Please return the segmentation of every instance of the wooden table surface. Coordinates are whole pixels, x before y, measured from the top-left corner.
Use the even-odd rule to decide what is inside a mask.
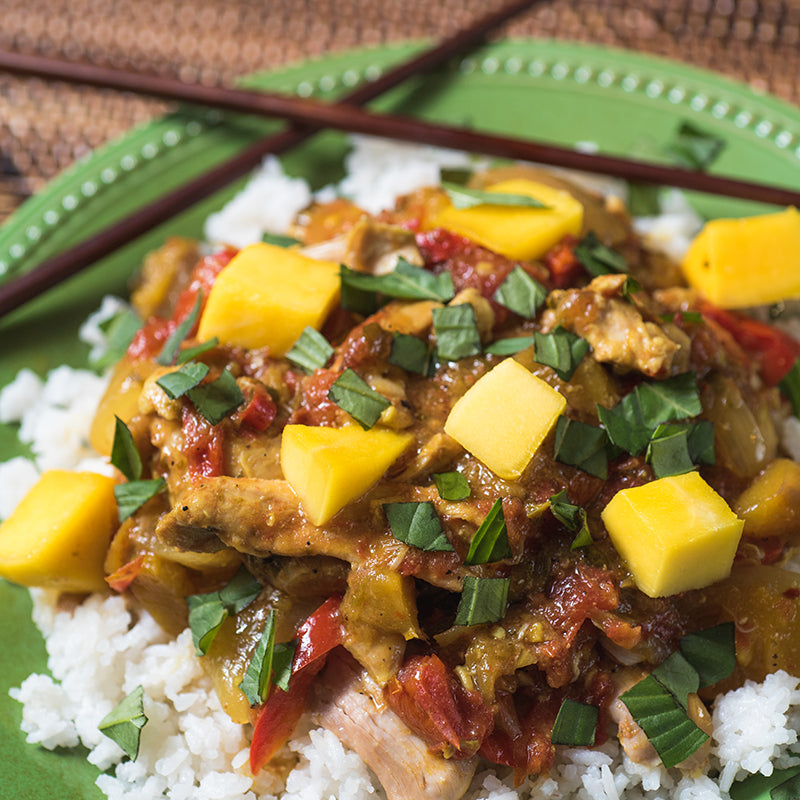
[[[504,3],[500,0],[198,0],[0,0],[0,48],[138,70],[208,84],[232,84],[238,76],[331,52],[413,38],[442,37]],[[800,0],[554,0],[538,5],[506,26],[497,36],[554,38],[611,45],[668,57],[726,74],[800,105]],[[129,95],[0,74],[0,222],[31,194],[89,150],[164,111],[164,103]]]

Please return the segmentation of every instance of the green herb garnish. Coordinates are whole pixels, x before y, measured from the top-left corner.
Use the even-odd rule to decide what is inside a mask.
[[[120,522],[124,521],[148,501],[166,487],[166,481],[161,478],[146,480],[136,480],[114,486],[114,493],[117,503]]]
[[[588,527],[586,511],[580,506],[569,503],[565,489],[548,498],[550,510],[554,517],[570,531],[576,534],[571,545],[571,551],[592,544],[593,540]]]
[[[547,289],[517,265],[508,275],[492,296],[495,301],[517,314],[527,319],[532,319],[547,297]]]
[[[390,353],[388,359],[389,363],[416,374],[427,375],[430,367],[431,353],[427,343],[416,336],[395,332],[393,336]]]
[[[448,361],[454,361],[481,353],[481,343],[475,313],[472,305],[466,303],[458,305],[436,308],[432,311],[434,330],[436,335],[438,356],[442,359]]]
[[[630,214],[637,217],[658,215],[660,212],[660,204],[659,199],[660,191],[660,187],[654,184],[630,181],[628,184],[628,190],[627,207]]]
[[[490,563],[512,557],[512,552],[508,540],[507,529],[502,506],[502,499],[497,499],[476,531],[471,541],[467,555],[464,561],[465,565],[474,565]]]
[[[189,623],[197,655],[201,656],[206,654],[219,629],[227,617],[237,614],[253,601],[261,591],[262,585],[242,566],[232,580],[220,591],[188,596],[186,600],[189,611]]]
[[[312,374],[317,369],[324,368],[334,353],[334,349],[321,333],[311,326],[307,326],[290,350],[286,354],[286,358],[292,363],[299,367],[307,374]]]
[[[621,695],[622,700],[635,720],[642,728],[659,755],[665,768],[671,768],[687,758],[706,742],[709,738],[688,716],[670,691],[661,684],[654,676],[650,675]]]
[[[157,363],[163,366],[169,366],[173,364],[180,350],[181,345],[195,325],[199,317],[202,306],[203,298],[202,291],[199,291],[195,304],[190,312],[176,328],[168,338],[159,354],[155,359]]]
[[[583,239],[575,246],[573,251],[575,256],[589,273],[594,276],[613,273],[624,273],[628,272],[627,262],[621,254],[605,245],[601,242],[593,231],[589,231]]]
[[[590,349],[589,343],[584,339],[560,327],[558,327],[549,333],[534,332],[534,358],[538,363],[551,367],[561,379],[566,381],[570,380],[581,361]]]
[[[783,394],[789,401],[792,407],[793,412],[796,417],[800,418],[800,358],[798,358],[787,373],[778,384],[779,388]]]
[[[200,384],[209,373],[209,367],[205,364],[198,362],[187,362],[179,370],[163,375],[155,381],[171,399],[176,399],[182,396]]]
[[[576,747],[580,746],[589,747],[594,745],[599,712],[598,707],[565,698],[562,702],[553,727],[551,737],[551,743]]]
[[[660,478],[682,474],[692,471],[695,467],[690,455],[688,445],[688,430],[684,427],[662,425],[657,428],[648,444],[646,454],[646,461],[652,465],[656,478]]]
[[[140,685],[129,694],[99,723],[98,728],[104,735],[111,739],[134,761],[138,756],[140,743],[141,731],[148,719],[144,711],[143,699],[144,695],[143,686]]]
[[[378,293],[392,298],[405,299],[432,300],[442,302],[446,302],[453,298],[455,294],[452,278],[449,272],[437,274],[411,264],[406,260],[400,257],[393,271],[384,275],[376,275],[354,271],[342,264],[340,273],[342,286],[366,292]]]
[[[260,240],[264,243],[286,248],[302,244],[301,241],[293,237],[287,235],[264,232]]]
[[[446,182],[442,182],[441,186],[447,194],[453,206],[458,209],[466,209],[482,205],[505,206],[528,208],[545,209],[550,208],[538,200],[527,195],[496,192],[468,188],[458,184]]]
[[[534,336],[524,336],[522,337],[514,337],[497,340],[485,348],[485,353],[493,355],[504,356],[513,355],[529,347],[534,344]]]
[[[187,395],[201,415],[212,425],[216,425],[230,413],[241,405],[244,401],[244,397],[235,379],[229,370],[225,368],[216,379],[210,382],[203,383],[188,391]]]
[[[464,579],[461,598],[453,625],[472,626],[485,623],[497,622],[502,619],[505,613],[510,585],[510,578],[479,578],[467,574]]]
[[[698,674],[701,687],[710,686],[730,676],[736,666],[735,639],[735,627],[733,622],[727,622],[699,632],[688,634],[681,638],[679,649]]]
[[[127,308],[119,312],[99,325],[106,338],[106,343],[104,351],[92,360],[92,366],[97,370],[103,369],[116,363],[123,357],[134,336],[142,326],[142,320],[133,309]]]
[[[110,463],[120,471],[130,481],[137,481],[141,476],[143,467],[140,455],[128,426],[115,414],[115,428],[110,459]]]
[[[440,183],[446,183],[455,184],[459,186],[463,186],[467,184],[473,175],[473,170],[466,168],[455,168],[440,167],[439,173],[440,175]]]
[[[681,653],[674,652],[652,672],[652,676],[666,689],[670,692],[685,712],[688,708],[688,695],[698,691],[700,683],[699,675]]]
[[[554,450],[553,456],[557,461],[577,467],[589,473],[606,480],[608,472],[608,451],[609,441],[604,429],[562,416],[558,420],[556,426]]]
[[[371,387],[351,368],[347,368],[332,385],[328,393],[328,398],[349,414],[366,430],[371,429],[378,420],[385,409],[392,405],[389,401]]]
[[[189,348],[182,349],[179,353],[176,359],[176,364],[183,364],[213,349],[219,345],[219,338],[215,336],[210,339]]]
[[[640,292],[643,290],[642,286],[637,280],[628,275],[625,279],[621,288],[621,292],[624,299],[628,300],[629,302],[633,302],[633,294]]]
[[[452,551],[453,547],[445,534],[435,508],[432,502],[398,502],[384,504],[383,508],[390,526],[393,536],[400,541],[426,551]]]
[[[279,686],[286,692],[291,675],[292,664],[297,642],[293,641],[275,644],[275,633],[276,615],[274,609],[270,609],[264,629],[239,687],[245,695],[251,706],[259,705],[267,699],[271,685]]]
[[[471,490],[466,478],[460,472],[455,471],[440,473],[432,475],[440,497],[445,500],[450,501],[460,501],[468,498],[471,494]]]

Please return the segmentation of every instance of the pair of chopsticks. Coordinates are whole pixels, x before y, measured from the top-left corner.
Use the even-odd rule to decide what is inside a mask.
[[[0,51],[0,70],[36,77],[148,94],[155,97],[284,119],[294,125],[255,144],[229,160],[56,257],[0,287],[0,317],[228,184],[253,169],[268,153],[281,154],[322,128],[327,128],[458,149],[500,157],[526,160],[623,178],[630,181],[647,182],[778,205],[800,205],[800,192],[641,161],[579,152],[536,141],[516,139],[394,115],[366,111],[358,108],[413,75],[437,66],[485,38],[487,33],[517,14],[543,0],[517,0],[484,17],[452,37],[349,93],[341,102],[331,104],[270,93],[185,84],[175,80]]]

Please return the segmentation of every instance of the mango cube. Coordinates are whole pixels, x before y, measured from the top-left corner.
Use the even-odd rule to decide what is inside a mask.
[[[111,537],[117,526],[117,506],[114,494],[115,480],[95,473],[53,470],[44,473],[13,513],[0,527],[0,576],[20,584],[81,593],[106,590],[103,565]]]
[[[500,477],[512,481],[520,476],[566,406],[566,399],[556,390],[512,358],[508,358],[484,375],[456,402],[445,423],[444,431]]]
[[[730,509],[724,499],[711,488],[696,471],[685,474],[662,478],[646,484],[618,491],[602,512],[602,519],[615,547],[627,564],[639,589],[650,597],[661,597],[704,587],[723,579],[729,575],[744,523]]]
[[[516,206],[483,204],[465,209],[457,209],[451,204],[446,205],[434,219],[433,224],[464,236],[487,248],[513,259],[528,260],[539,258],[568,234],[576,235],[580,232],[583,221],[583,205],[568,192],[526,179],[519,178],[502,181],[487,188],[487,192],[522,195],[535,198],[548,208],[529,208]]]
[[[339,263],[316,260],[280,246],[258,243],[241,250],[221,272],[211,290],[199,324],[198,337],[202,340],[217,336],[222,343],[251,348],[268,347],[272,355],[280,356],[289,351],[307,325],[318,330],[337,301],[340,287]]]
[[[293,424],[284,428],[281,445],[281,464],[284,476],[300,499],[304,512],[314,525],[323,525],[342,508],[359,497],[375,483],[411,443],[413,436],[384,429],[363,430],[360,426],[353,425],[341,428],[317,427]]]
[[[736,308],[767,304],[800,297],[800,215],[794,207],[777,213],[740,219],[720,219],[709,221],[690,246],[682,265],[687,281],[713,303],[724,308]]]

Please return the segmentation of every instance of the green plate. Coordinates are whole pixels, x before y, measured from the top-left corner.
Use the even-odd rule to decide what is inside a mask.
[[[513,41],[494,44],[425,78],[414,79],[376,103],[378,109],[570,145],[590,141],[609,154],[654,154],[660,151],[683,119],[724,138],[727,146],[713,169],[732,176],[796,187],[800,184],[800,110],[730,80],[683,65],[628,52],[551,41]],[[137,129],[78,163],[21,208],[0,230],[0,279],[22,272],[227,157],[276,127],[276,123],[188,108]],[[9,381],[23,365],[42,373],[59,364],[86,365],[87,349],[76,340],[77,327],[105,293],[122,293],[145,252],[161,243],[168,233],[199,235],[204,217],[233,195],[235,185],[108,258],[50,294],[0,321],[0,387]],[[42,800],[63,796],[76,800],[102,797],[93,782],[96,774],[78,752],[47,752],[26,744],[19,730],[20,708],[6,693],[30,672],[45,669],[45,650],[31,623],[27,592],[0,581],[0,784],[2,796]],[[419,42],[337,55],[251,79],[252,85],[307,96],[335,98],[357,82],[412,54]],[[316,187],[338,177],[347,145],[344,136],[327,132],[283,159],[290,173],[305,175]],[[694,203],[705,216],[740,215],[760,212],[763,207],[725,199],[695,196]],[[0,426],[0,453],[4,460],[22,451],[11,426]]]

